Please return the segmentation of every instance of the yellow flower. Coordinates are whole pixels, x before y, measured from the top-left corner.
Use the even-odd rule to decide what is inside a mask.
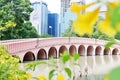
[[[1,47],[0,50],[0,52],[3,52],[4,51]]]
[[[73,22],[73,28],[74,32],[81,36],[83,36],[85,34],[91,35],[93,32],[93,26],[96,22],[98,19],[99,8],[98,8],[92,12],[87,12],[83,15],[79,14],[77,14],[77,20]],[[93,17],[93,15],[94,15],[94,16]]]
[[[31,73],[27,73],[28,78],[30,79],[32,76],[32,74]]]
[[[7,24],[4,26],[9,27],[15,27],[16,25],[16,23],[9,21],[5,23]]]
[[[115,36],[116,32],[114,28],[112,28],[112,26],[110,24],[110,18],[108,12],[106,12],[106,19],[105,20],[98,23],[98,29],[103,33],[109,36],[110,37],[111,37]]]
[[[108,2],[110,3],[108,4],[110,8],[116,8],[114,7],[119,6],[120,2],[116,1],[112,2]]]
[[[0,31],[4,29],[4,27],[0,26]]]
[[[107,73],[104,78],[104,80],[110,80],[109,77],[109,75]]]
[[[39,76],[38,80],[47,80],[45,76],[44,75],[40,75],[42,76]]]
[[[16,23],[14,23],[13,26],[14,28],[16,25]]]
[[[31,80],[32,74],[30,73],[26,73],[28,74],[24,74],[21,78],[22,80],[27,79],[27,80]]]
[[[72,3],[70,8],[72,12],[80,13],[81,10],[83,10],[88,7],[96,3],[92,3],[85,5],[81,5],[75,2],[74,2]]]
[[[25,75],[21,75],[20,79],[23,80],[27,78],[27,75],[23,74]]]
[[[61,74],[57,76],[57,80],[65,80],[63,75]]]

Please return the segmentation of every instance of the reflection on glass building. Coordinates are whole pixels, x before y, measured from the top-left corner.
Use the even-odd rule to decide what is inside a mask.
[[[46,3],[42,1],[40,1],[36,2],[38,1],[31,3],[31,4],[33,8],[34,9],[32,13],[31,12],[30,21],[31,21],[33,26],[35,27],[39,34],[39,35],[43,34],[47,34],[48,20],[48,7]]]
[[[56,37],[60,34],[57,33],[59,33],[58,24],[58,14],[56,13],[49,13],[48,16],[48,34],[52,35],[52,36]]]

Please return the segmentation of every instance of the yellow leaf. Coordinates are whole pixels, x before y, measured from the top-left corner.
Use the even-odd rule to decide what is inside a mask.
[[[111,27],[113,26],[110,25],[110,17],[107,11],[106,13],[106,19],[98,23],[98,29],[103,33],[109,36],[110,37],[114,37],[116,33],[115,29]]]

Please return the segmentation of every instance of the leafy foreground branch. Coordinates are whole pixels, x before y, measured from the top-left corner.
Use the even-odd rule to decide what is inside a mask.
[[[0,80],[30,80],[32,75],[30,73],[26,73],[26,71],[20,70],[19,67],[19,59],[17,58],[12,57],[6,50],[5,47],[1,46],[0,47]]]

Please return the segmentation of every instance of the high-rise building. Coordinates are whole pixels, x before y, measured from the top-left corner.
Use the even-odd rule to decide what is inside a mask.
[[[61,0],[61,5],[60,18],[60,35],[61,37],[63,32],[64,34],[64,31],[68,28],[71,21],[72,20],[76,17],[75,14],[70,11],[70,5],[72,0]],[[78,2],[78,1],[77,0],[77,2]]]
[[[64,24],[64,20],[65,12],[67,12],[67,8],[68,9],[70,4],[70,0],[61,0],[61,4],[60,15],[60,27],[59,25],[60,29],[60,36],[63,36],[61,34],[63,33],[64,27],[63,28]]]
[[[63,13],[64,14],[66,12],[70,5],[70,0],[61,0],[61,15]],[[64,16],[64,15],[63,14],[63,16]]]
[[[34,9],[32,13],[31,12],[30,21],[31,21],[33,26],[35,27],[39,34],[39,35],[43,34],[47,34],[48,20],[48,7],[46,3],[42,1],[40,1],[36,2],[38,1],[31,3],[31,4],[33,8]]]
[[[59,32],[58,25],[58,14],[56,13],[49,13],[48,16],[48,34],[53,35],[51,36],[57,37]]]

